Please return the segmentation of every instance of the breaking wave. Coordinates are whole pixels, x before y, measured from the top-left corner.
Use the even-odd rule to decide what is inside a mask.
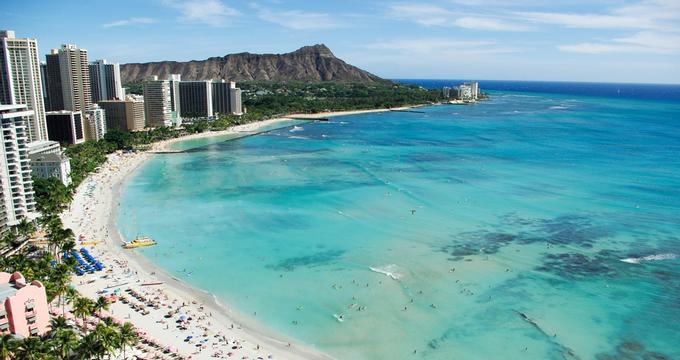
[[[400,280],[403,275],[402,274],[398,272],[398,266],[395,264],[391,264],[380,267],[369,267],[370,270],[387,276],[393,279],[394,280]]]
[[[631,258],[621,259],[620,261],[633,264],[638,264],[644,261],[653,261],[668,260],[672,260],[677,258],[677,255],[673,253],[666,253],[662,254],[650,255],[648,256],[635,258]]]

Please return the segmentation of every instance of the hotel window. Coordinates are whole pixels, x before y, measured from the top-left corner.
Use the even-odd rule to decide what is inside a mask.
[[[3,323],[5,324],[0,324],[0,331],[4,331],[8,329],[9,327],[9,323]]]
[[[36,328],[31,328],[30,330],[30,334],[33,335],[37,335],[38,333],[38,329]]]
[[[27,318],[27,323],[30,325],[35,324],[36,320],[36,316],[32,316]]]

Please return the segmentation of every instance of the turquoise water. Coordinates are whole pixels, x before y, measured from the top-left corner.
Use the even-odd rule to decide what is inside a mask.
[[[214,143],[178,154],[159,155],[147,163],[125,186],[118,222],[125,237],[141,232],[158,240],[159,246],[140,250],[146,257],[179,278],[208,291],[274,329],[342,359],[509,359],[680,358],[680,127],[680,105],[676,102],[621,100],[578,96],[505,92],[493,94],[491,101],[471,106],[436,106],[420,109],[421,113],[384,113],[334,118],[330,122],[308,123],[247,138]]]
[[[187,140],[176,142],[170,145],[171,150],[176,150],[183,151],[195,148],[202,147],[226,141],[244,137],[256,133],[254,132],[239,132],[237,133],[229,133],[222,135]],[[294,120],[284,120],[263,126],[258,129],[257,133],[265,132],[289,126],[293,126],[297,124],[305,123],[307,121],[301,120]]]

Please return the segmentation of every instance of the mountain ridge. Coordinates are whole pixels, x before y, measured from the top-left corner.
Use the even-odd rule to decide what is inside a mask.
[[[294,81],[313,82],[330,81],[343,82],[386,83],[391,82],[352,65],[336,57],[328,47],[323,44],[317,44],[310,46],[305,46],[291,52],[282,54],[256,54],[245,52],[216,57],[210,57],[204,60],[194,60],[182,62],[176,61],[162,61],[154,62],[121,64],[121,79],[123,83],[139,81],[156,74],[161,79],[167,78],[168,74],[180,74],[183,80],[196,80],[223,79],[233,81]]]

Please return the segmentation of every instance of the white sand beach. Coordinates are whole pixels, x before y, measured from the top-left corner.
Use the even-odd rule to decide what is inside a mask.
[[[410,109],[421,105],[416,106],[408,106],[392,108],[371,109],[361,110],[339,111],[326,112],[307,114],[301,113],[288,115],[284,118],[297,119],[312,119],[327,118],[341,116],[355,115],[373,113],[377,113],[393,111],[401,111]]]
[[[279,118],[265,120],[234,126],[224,130],[216,131],[208,131],[201,133],[193,134],[186,136],[167,140],[155,143],[152,147],[152,152],[158,152],[171,151],[171,145],[178,142],[206,138],[235,134],[250,135],[256,134],[264,128],[281,123],[282,125],[287,122],[291,121],[292,119],[285,117]]]
[[[74,277],[74,282],[80,293],[94,300],[104,288],[111,293],[117,289],[128,303],[114,302],[107,313],[119,321],[130,321],[146,336],[188,358],[197,359],[225,358],[246,359],[331,359],[327,355],[293,342],[282,334],[276,334],[265,326],[225,305],[218,304],[210,294],[194,289],[160,270],[133,250],[124,250],[115,222],[115,217],[119,202],[119,189],[124,180],[146,161],[155,155],[148,152],[126,153],[119,152],[110,155],[107,162],[95,173],[88,177],[78,188],[71,206],[61,215],[65,226],[71,228],[78,237],[82,235],[86,241],[100,241],[96,244],[84,246],[108,268],[104,271]],[[229,132],[253,132],[282,119],[274,119],[235,127],[224,132],[213,132],[199,135],[203,137],[220,135]],[[172,358],[150,352],[142,353],[143,346],[134,351],[143,358]],[[157,146],[153,149],[166,149],[169,142],[186,140],[196,136],[173,140]]]

